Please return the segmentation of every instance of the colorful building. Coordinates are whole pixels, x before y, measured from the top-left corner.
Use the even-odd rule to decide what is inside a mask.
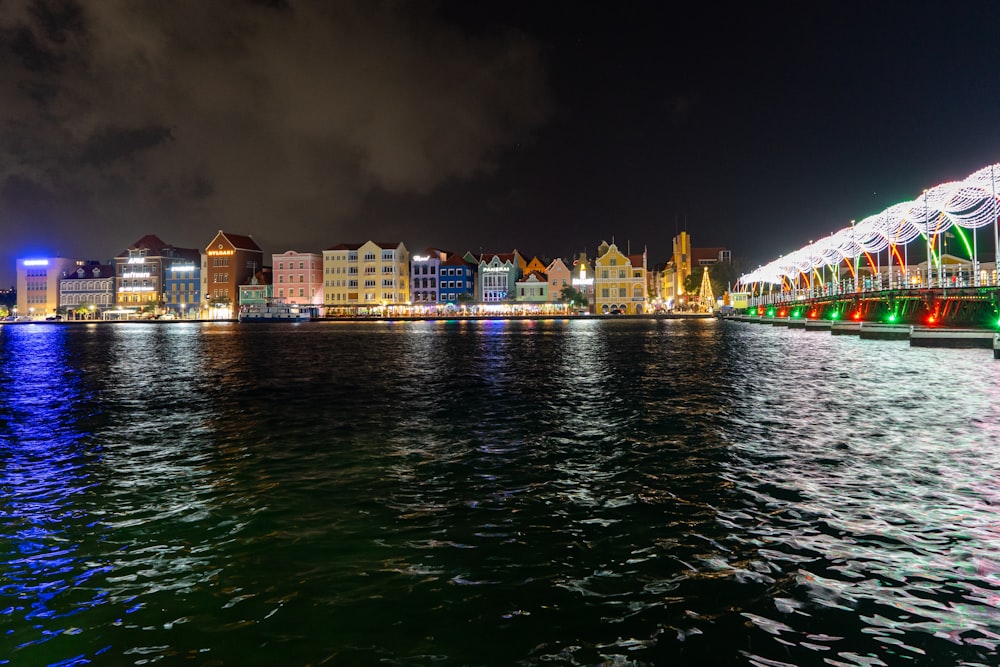
[[[497,303],[515,300],[516,294],[516,283],[523,276],[526,262],[516,249],[511,253],[492,253],[482,254],[477,258],[469,253],[464,257],[468,261],[477,263],[478,299],[482,304]]]
[[[205,248],[205,262],[203,266],[203,295],[208,307],[207,317],[214,319],[231,319],[235,317],[235,308],[239,302],[239,286],[248,283],[253,276],[265,266],[263,251],[250,236],[234,234],[220,230]]]
[[[177,255],[165,260],[164,288],[163,297],[163,308],[174,313],[177,318],[194,317],[199,317],[202,301],[202,281],[201,277],[202,259],[202,252],[194,249],[177,249]]]
[[[547,264],[545,261],[536,256],[534,256],[531,260],[526,263],[522,270],[522,276],[527,276],[534,272],[545,273]]]
[[[94,319],[100,318],[102,312],[113,307],[116,301],[115,282],[115,266],[111,264],[102,264],[98,262],[78,263],[75,269],[64,273],[59,286],[59,306],[68,312]]]
[[[56,257],[32,257],[17,260],[16,269],[17,300],[14,314],[20,317],[36,318],[35,317],[55,316],[60,304],[59,290],[61,277],[76,269],[78,263],[76,259]]]
[[[439,249],[429,248],[422,254],[415,254],[411,256],[411,300],[414,305],[434,305],[441,302],[440,283],[440,270],[442,262],[446,260],[450,253]]]
[[[572,270],[571,285],[587,299],[589,308],[593,308],[595,304],[595,282],[593,269],[585,253],[580,253],[574,261]]]
[[[610,244],[603,242],[598,249],[598,256],[595,262],[595,303],[594,312],[600,314],[624,314],[633,315],[645,312],[646,292],[646,253],[627,255],[621,252],[614,243]]]
[[[516,295],[514,300],[520,303],[547,303],[550,301],[549,296],[549,287],[547,278],[545,274],[538,271],[534,271],[525,277],[516,282]]]
[[[191,267],[200,261],[200,251],[193,249],[176,247],[166,243],[156,235],[149,234],[142,237],[115,257],[116,289],[117,297],[116,302],[119,308],[131,310],[152,309],[157,310],[167,305],[168,281],[171,272],[170,268],[177,262],[178,266]],[[175,301],[174,305],[179,307],[180,301]],[[195,285],[194,290],[199,291]]]
[[[549,299],[552,302],[562,302],[561,294],[563,289],[572,284],[572,272],[566,265],[561,258],[556,258],[550,262],[543,273],[547,276]]]
[[[323,255],[319,253],[302,253],[294,251],[286,251],[285,253],[272,255],[272,266],[273,298],[289,303],[321,306],[324,302],[324,288]]]
[[[239,306],[241,311],[249,307],[258,307],[265,306],[273,301],[273,285],[271,281],[273,277],[270,271],[263,270],[258,272],[245,284],[239,286]]]
[[[457,255],[452,255],[440,264],[440,303],[456,305],[461,302],[474,302],[476,298],[476,265]]]
[[[410,255],[402,242],[381,242],[368,241],[363,244],[339,244],[323,251],[324,293],[324,304],[335,313],[345,314],[362,309],[366,312],[391,307],[407,305],[410,301]]]

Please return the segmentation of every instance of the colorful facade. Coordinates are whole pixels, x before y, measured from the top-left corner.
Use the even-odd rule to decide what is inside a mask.
[[[402,242],[382,243],[370,241],[363,244],[339,244],[323,251],[324,291],[324,304],[336,311],[347,309],[377,309],[389,306],[407,305],[410,300],[410,255]]]
[[[564,288],[572,285],[572,273],[561,258],[557,258],[549,263],[544,272],[547,278],[549,299],[552,302],[562,302],[561,292]]]
[[[55,315],[60,304],[59,294],[60,278],[77,267],[78,260],[58,257],[31,257],[17,260],[16,273],[17,301],[15,314],[19,317],[42,317]]]
[[[205,288],[203,294],[208,306],[207,317],[215,319],[229,319],[235,317],[235,309],[239,301],[239,286],[248,283],[253,276],[264,267],[263,252],[250,236],[240,235],[219,230],[215,236],[205,249],[205,264],[203,270]]]
[[[158,307],[162,294],[165,276],[163,260],[170,255],[172,247],[155,235],[150,234],[142,237],[114,257],[116,278],[116,303],[119,308],[137,310],[152,307]]]
[[[472,302],[476,300],[476,265],[457,255],[453,255],[441,263],[440,272],[440,302],[453,305],[463,302]]]
[[[202,262],[201,251],[189,249],[182,250],[175,256],[165,260],[164,288],[163,297],[163,308],[180,318],[199,316],[202,302],[202,283],[201,274]]]
[[[477,292],[478,300],[483,304],[505,302],[514,300],[516,296],[516,284],[523,274],[526,263],[516,249],[511,253],[493,253],[483,254],[476,258],[468,252],[465,258],[469,261],[477,262],[477,277],[478,281]]]
[[[302,253],[294,251],[288,251],[284,253],[272,255],[272,270],[273,298],[289,303],[321,306],[324,301],[324,287],[323,256],[319,253]]]
[[[645,312],[646,292],[646,253],[635,255],[624,255],[614,243],[610,244],[603,242],[598,249],[598,256],[595,262],[595,306],[593,312],[600,314],[622,314],[633,315]]]
[[[593,268],[585,253],[580,253],[574,261],[571,276],[571,284],[575,289],[586,297],[589,308],[593,308],[595,303],[595,281]]]
[[[449,253],[440,249],[429,248],[422,254],[412,254],[411,259],[411,300],[414,305],[432,305],[441,302],[440,281],[440,271],[442,262],[448,258]]]
[[[547,277],[541,272],[535,271],[530,274],[516,283],[516,294],[515,301],[522,303],[546,303],[550,301],[549,296],[549,288]]]

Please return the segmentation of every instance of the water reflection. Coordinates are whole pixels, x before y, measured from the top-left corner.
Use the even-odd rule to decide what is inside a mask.
[[[0,329],[0,452],[4,457],[2,553],[2,658],[12,664],[84,663],[353,664],[893,664],[897,663],[994,664],[997,658],[998,536],[998,382],[980,356],[720,322],[549,321],[531,322],[312,323],[308,325],[154,324]]]
[[[802,660],[819,650],[847,664],[887,664],[943,651],[939,639],[955,646],[949,653],[954,664],[990,664],[996,660],[1000,632],[996,559],[1000,535],[991,510],[1000,499],[993,483],[1000,472],[1000,453],[994,448],[998,409],[987,397],[997,395],[998,381],[977,371],[976,355],[872,345],[856,339],[820,338],[812,351],[814,364],[796,367],[781,363],[790,336],[757,336],[754,375],[742,378],[732,422],[741,432],[760,436],[738,439],[729,478],[745,501],[721,516],[741,544],[754,547],[756,566],[787,582],[772,611],[749,619],[781,642],[781,654]],[[865,625],[858,636],[817,636],[811,628],[845,624],[837,617],[857,618]],[[975,391],[955,401],[953,377],[980,378]],[[913,378],[888,385],[869,370],[880,365]],[[780,652],[773,650],[755,657],[776,659]],[[948,372],[915,372],[919,366]],[[905,357],[902,364],[889,359],[891,354]]]
[[[4,462],[0,517],[0,559],[4,564],[4,577],[0,588],[1,612],[9,629],[0,640],[0,664],[20,664],[28,647],[44,644],[57,644],[44,649],[49,655],[72,654],[75,636],[83,632],[72,617],[104,602],[108,594],[93,581],[110,568],[87,549],[101,540],[101,530],[88,501],[97,483],[85,463],[96,454],[91,432],[95,413],[99,410],[92,402],[80,372],[73,366],[77,353],[64,328],[30,325],[0,328],[0,434],[0,455]]]

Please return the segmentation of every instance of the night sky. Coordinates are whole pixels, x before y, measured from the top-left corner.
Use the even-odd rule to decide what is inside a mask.
[[[106,260],[149,232],[179,247],[205,247],[217,229],[252,235],[266,252],[315,251],[343,242],[402,240],[412,252],[431,246],[464,252],[520,250],[527,255],[569,256],[613,239],[634,252],[648,245],[651,263],[666,260],[674,232],[686,227],[697,246],[727,246],[751,268],[932,187],[1000,160],[1000,3],[984,0],[953,2],[824,1],[711,3],[457,0],[440,2],[187,0],[165,2],[0,0],[0,285],[14,284],[15,258],[40,253]]]

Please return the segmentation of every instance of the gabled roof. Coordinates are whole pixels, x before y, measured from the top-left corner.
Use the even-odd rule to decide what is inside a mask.
[[[218,232],[223,236],[238,250],[263,251],[250,236],[228,233],[221,230]]]
[[[163,250],[170,246],[157,236],[153,234],[149,234],[142,237],[116,256],[121,257],[127,256],[131,250],[146,250],[156,256],[160,256]]]
[[[536,282],[547,283],[548,279],[546,274],[538,271],[532,271],[529,275],[525,277],[518,281],[518,283],[531,282]]]
[[[495,256],[500,262],[509,262],[513,264],[517,264],[517,256],[513,253],[485,253],[480,256],[480,263],[490,263]]]
[[[632,254],[627,256],[633,268],[638,268],[643,266],[643,254]]]
[[[61,279],[63,280],[76,279],[81,279],[79,275],[80,269],[84,272],[82,279],[104,278],[113,278],[116,274],[114,265],[94,264],[79,266],[67,272]],[[95,277],[94,270],[98,269],[98,273]]]
[[[376,245],[383,249],[395,249],[399,247],[402,243],[401,241],[391,242],[377,242],[376,240],[375,245]]]
[[[324,249],[327,251],[336,251],[351,250],[355,251],[359,249],[363,244],[350,243],[343,243]]]
[[[441,262],[441,266],[464,266],[472,268],[478,267],[475,263],[469,262],[459,255],[451,255],[445,260]]]

